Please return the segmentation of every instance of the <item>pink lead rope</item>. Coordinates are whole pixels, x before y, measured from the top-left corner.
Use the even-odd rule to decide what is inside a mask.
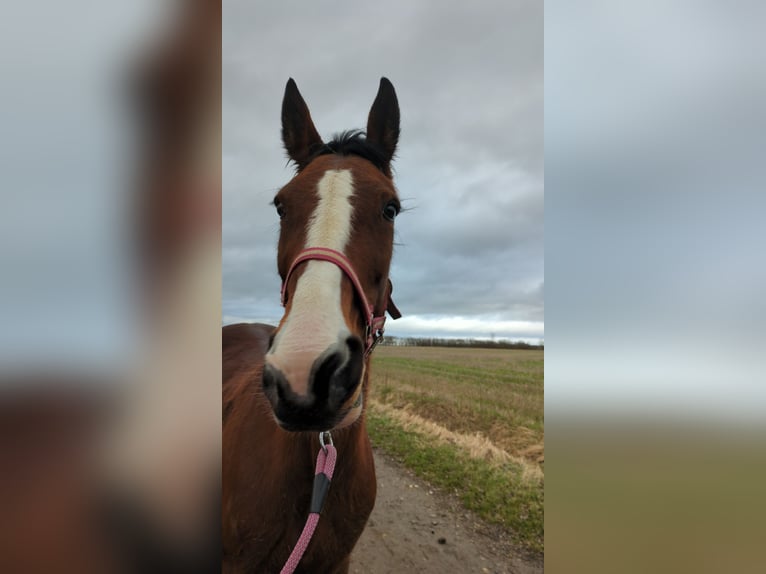
[[[303,530],[293,550],[280,574],[293,574],[305,552],[316,528],[319,518],[333,474],[337,457],[337,452],[332,442],[332,438],[329,432],[324,432],[319,434],[321,447],[317,459],[312,497],[309,515]],[[326,434],[329,438],[329,444],[325,445],[324,440]]]

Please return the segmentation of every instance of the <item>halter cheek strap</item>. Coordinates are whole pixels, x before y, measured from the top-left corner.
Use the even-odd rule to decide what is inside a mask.
[[[302,250],[291,265],[281,287],[281,305],[286,306],[287,286],[291,276],[299,264],[312,260],[326,261],[335,264],[349,278],[362,305],[366,329],[365,356],[369,355],[383,335],[386,318],[385,314],[387,309],[392,318],[397,319],[402,315],[391,298],[392,287],[389,280],[387,299],[387,307],[380,315],[376,315],[373,305],[369,303],[362,286],[350,262],[343,253],[329,248],[313,247]]]

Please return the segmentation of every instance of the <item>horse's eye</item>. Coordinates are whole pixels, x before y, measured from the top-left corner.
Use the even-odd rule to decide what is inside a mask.
[[[385,206],[383,212],[383,216],[388,220],[393,222],[400,210],[398,202],[394,201],[389,201]]]
[[[273,203],[276,208],[278,215],[280,219],[284,218],[285,214],[285,209],[283,205],[279,200],[275,198],[273,202]]]

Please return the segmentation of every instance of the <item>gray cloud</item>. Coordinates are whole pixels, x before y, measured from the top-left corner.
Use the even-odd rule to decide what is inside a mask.
[[[429,318],[458,317],[506,323],[536,322],[542,331],[543,311],[543,9],[538,2],[488,2],[451,6],[434,1],[417,3],[393,2],[371,6],[353,2],[339,9],[300,4],[233,2],[224,11],[223,69],[224,315],[229,318],[277,319],[280,314],[275,258],[278,223],[269,200],[292,175],[281,147],[279,119],[282,94],[287,77],[294,77],[307,101],[320,134],[326,138],[343,129],[363,127],[381,75],[389,77],[396,87],[402,112],[402,134],[395,166],[396,185],[407,209],[397,221],[397,243],[392,270],[396,300],[406,315]],[[528,337],[530,331],[521,329],[516,335]],[[396,322],[388,330],[396,335]]]

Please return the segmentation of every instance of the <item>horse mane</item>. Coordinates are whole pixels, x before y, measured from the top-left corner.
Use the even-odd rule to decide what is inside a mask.
[[[334,135],[330,141],[322,144],[311,156],[309,161],[323,155],[328,155],[332,154],[345,156],[352,155],[360,157],[370,162],[379,170],[385,174],[389,167],[389,161],[381,148],[372,142],[368,141],[366,137],[366,132],[362,130],[357,129],[353,130],[347,130]]]

